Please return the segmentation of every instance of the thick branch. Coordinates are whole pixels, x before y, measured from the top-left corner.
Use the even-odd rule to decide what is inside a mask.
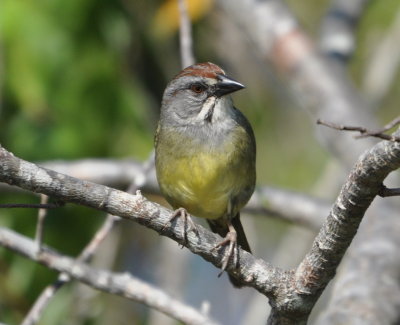
[[[45,194],[63,201],[74,203],[90,207],[137,222],[166,236],[189,248],[192,252],[201,256],[218,267],[223,256],[223,250],[217,251],[212,249],[222,239],[218,236],[197,224],[198,234],[189,231],[186,242],[182,235],[182,222],[179,220],[169,228],[164,230],[164,225],[170,218],[172,211],[147,200],[141,194],[133,195],[101,185],[81,180],[49,170],[19,159],[4,149],[0,147],[0,181],[15,185],[34,192]],[[260,260],[255,259],[251,254],[239,249],[238,256],[240,262],[237,269],[231,260],[227,268],[228,272],[250,286],[269,297],[274,295],[282,278],[286,278],[288,274]]]
[[[395,142],[382,141],[360,157],[350,174],[337,199],[328,217],[313,244],[312,248],[297,269],[295,278],[296,282],[296,292],[302,295],[309,296],[314,300],[320,295],[328,283],[332,279],[343,256],[354,237],[366,211],[375,197],[380,193],[383,181],[390,172],[400,167],[400,144]]]
[[[139,186],[144,193],[160,194],[154,170],[154,162],[151,167],[147,166],[148,162],[141,163],[134,160],[90,159],[84,159],[72,161],[58,161],[40,162],[38,165],[67,175],[96,183],[118,188],[123,188],[128,186],[127,181],[139,178],[145,181]],[[301,193],[289,190],[267,186],[259,186],[248,204],[244,207],[243,212],[252,214],[267,215],[308,227],[318,231],[321,226],[323,221],[323,216],[327,215],[331,204],[315,197],[308,196]],[[5,207],[9,208],[14,207],[18,208],[25,207],[40,208],[41,206],[37,204],[1,204],[0,208]],[[12,187],[0,182],[0,192],[5,191],[22,191],[20,188]],[[59,204],[52,204],[43,207],[50,208],[56,208],[60,206]],[[123,173],[127,173],[128,177],[123,178]]]
[[[189,306],[185,305],[169,296],[162,291],[134,277],[127,273],[113,273],[103,270],[93,268],[72,258],[62,255],[44,246],[38,255],[36,248],[35,243],[30,239],[5,228],[0,228],[0,245],[8,248],[30,259],[38,262],[50,268],[66,274],[99,290],[118,295],[143,303],[187,324],[200,325],[216,323]]]
[[[337,324],[356,325],[397,324],[399,320],[400,302],[400,290],[399,279],[400,261],[398,254],[400,243],[400,231],[399,208],[389,208],[388,202],[399,203],[398,197],[394,199],[379,199],[375,200],[361,224],[359,231],[346,254],[346,258],[342,261],[339,272],[335,277],[335,282],[332,288],[333,293],[330,297],[328,306],[323,310],[315,324],[322,325],[333,325]]]
[[[310,39],[303,31],[282,1],[231,0],[222,0],[218,2],[242,28],[254,43],[255,47],[262,56],[268,58],[268,61],[287,82],[290,93],[296,96],[296,105],[301,105],[306,108],[313,120],[320,118],[342,124],[365,125],[375,129],[376,124],[366,104],[359,95],[343,69],[338,69],[317,52]],[[337,311],[339,302],[341,311],[346,310],[349,300],[356,304],[359,314],[355,318],[353,310],[347,309],[347,321],[353,318],[354,324],[365,321],[365,310],[370,310],[370,304],[383,307],[378,311],[374,311],[379,320],[386,309],[397,310],[397,316],[393,314],[392,320],[399,320],[398,304],[381,290],[372,290],[379,285],[396,294],[397,288],[392,285],[390,287],[384,279],[398,280],[398,263],[388,255],[390,251],[387,247],[399,249],[400,245],[398,239],[398,228],[388,225],[388,218],[393,223],[398,221],[398,208],[385,209],[381,207],[373,219],[365,219],[368,232],[363,236],[358,236],[357,245],[352,245],[351,257],[357,256],[358,264],[352,262],[351,266],[358,276],[340,286],[336,292],[342,299],[333,301]],[[354,141],[351,135],[336,131],[321,129],[317,131],[327,149],[348,166],[352,165],[359,155],[373,145],[373,139],[366,139],[366,142]],[[375,255],[375,250],[371,248],[371,242],[377,242],[376,237],[386,244],[379,247],[386,254]],[[364,266],[378,265],[373,271],[376,276],[372,288],[368,268]],[[357,281],[358,288],[363,287],[362,295],[355,293],[353,284]],[[373,260],[379,260],[379,264],[370,260],[373,255]],[[390,202],[385,201],[385,206],[391,206]],[[367,304],[365,298],[373,302]]]
[[[332,279],[341,260],[356,233],[361,220],[372,201],[381,191],[383,182],[387,175],[400,166],[400,143],[383,141],[364,154],[353,169],[350,175],[320,232],[315,240],[312,248],[294,273],[281,271],[260,260],[256,260],[246,252],[239,250],[239,265],[237,269],[229,263],[227,270],[248,285],[253,287],[270,298],[273,308],[269,323],[279,322],[284,320],[284,324],[300,324],[305,323],[314,304],[328,283]],[[19,159],[1,147],[0,152],[0,180],[67,201],[85,205],[136,221],[161,233],[165,223],[169,219],[171,211],[146,200],[139,194],[134,196],[103,186],[83,181],[45,169]],[[176,225],[166,230],[165,235],[188,247],[191,251],[201,256],[219,267],[222,254],[212,250],[219,238],[215,235],[198,225],[198,235],[190,231],[185,244],[181,229],[182,225],[178,220]]]

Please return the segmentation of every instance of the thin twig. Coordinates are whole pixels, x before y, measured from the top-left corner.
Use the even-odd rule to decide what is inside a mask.
[[[155,152],[153,149],[149,155],[149,156],[145,162],[143,162],[142,167],[138,173],[134,176],[132,181],[129,187],[128,188],[127,192],[131,194],[135,194],[138,189],[140,189],[147,184],[149,179],[149,175],[151,171],[154,166],[155,156]]]
[[[61,273],[55,282],[49,285],[44,289],[31,308],[21,325],[33,325],[37,323],[45,309],[57,292],[62,286],[70,281],[70,277],[66,273]],[[121,218],[110,214],[108,214],[104,222],[95,234],[94,236],[77,258],[77,261],[82,262],[88,262],[93,256],[101,244]],[[136,174],[128,190],[129,193],[133,193],[145,184],[148,177],[148,174],[154,164],[154,150],[149,156],[149,158],[143,163],[143,167],[140,172],[141,173]]]
[[[47,286],[42,292],[26,316],[21,325],[31,325],[36,324],[39,320],[44,310],[54,296],[57,292],[62,286],[70,281],[70,277],[66,273],[61,273],[55,282]],[[76,260],[80,262],[86,262],[90,260],[100,245],[116,224],[120,219],[120,218],[116,216],[108,215],[104,222],[94,236],[81,253]]]
[[[370,136],[374,134],[378,134],[386,132],[400,124],[400,116],[387,123],[383,128],[373,131],[369,131],[368,133],[361,135],[357,136],[357,138],[365,137]]]
[[[193,52],[192,32],[190,19],[188,15],[187,9],[187,5],[186,0],[177,0],[178,2],[180,17],[180,45],[181,61],[182,69],[195,63],[195,60]]]
[[[51,203],[43,204],[39,203],[35,204],[23,203],[10,203],[6,204],[0,204],[0,208],[25,208],[44,209],[52,209],[60,207],[60,205],[58,204]]]
[[[37,248],[38,252],[40,252],[43,241],[44,231],[44,224],[47,213],[47,209],[46,209],[42,207],[38,210],[38,218],[36,228],[35,241]],[[44,205],[48,203],[49,197],[43,194],[41,194],[41,200],[40,205]]]
[[[379,196],[384,197],[400,196],[400,188],[387,188],[386,186],[382,185],[382,187],[378,194]]]
[[[69,279],[69,275],[62,279],[62,274],[60,274],[57,280],[53,283],[45,288],[35,302],[22,322],[21,325],[31,325],[36,324],[39,320],[42,314],[44,309],[48,304],[59,288],[61,288]]]
[[[390,135],[382,133],[392,128],[400,123],[400,117],[387,124],[384,128],[377,130],[370,130],[364,127],[343,125],[325,121],[318,119],[317,124],[323,125],[337,130],[346,131],[351,131],[360,132],[360,135],[355,138],[368,137],[374,137],[379,138],[385,140],[396,142],[400,142],[400,137],[395,135]]]
[[[72,277],[99,290],[117,295],[145,304],[178,320],[183,323],[192,325],[217,324],[217,323],[193,308],[171,297],[161,290],[127,273],[115,273],[95,268],[76,260],[76,259],[60,254],[54,250],[44,246],[40,255],[37,255],[32,240],[13,231],[6,228],[0,227],[0,245],[12,250],[28,258],[36,261],[58,271],[67,273]]]

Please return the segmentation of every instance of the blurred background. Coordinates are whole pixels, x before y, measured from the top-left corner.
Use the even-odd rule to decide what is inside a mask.
[[[153,136],[156,126],[162,94],[167,82],[181,70],[178,33],[179,19],[176,1],[90,0],[49,1],[0,0],[0,144],[21,158],[34,162],[99,158],[146,160],[153,147]],[[222,66],[229,75],[246,85],[246,89],[234,95],[235,104],[248,117],[256,133],[258,155],[257,159],[258,185],[271,185],[317,196],[332,203],[344,174],[336,174],[336,186],[327,186],[321,175],[326,168],[335,168],[329,154],[319,143],[314,132],[315,121],[290,98],[284,84],[276,74],[252,48],[251,43],[224,11],[211,0],[190,0],[189,11],[193,24],[194,51],[198,62],[210,61]],[[218,270],[208,263],[140,225],[122,220],[98,252],[93,263],[97,266],[121,272],[128,271],[146,281],[159,285],[172,295],[197,308],[208,308],[211,316],[225,324],[264,324],[267,316],[267,300],[252,289],[234,290],[225,275],[217,279]],[[384,44],[397,45],[387,37],[400,34],[400,4],[397,0],[370,1],[356,31],[356,50],[347,67],[355,83],[370,101],[382,125],[398,114],[400,80],[395,69],[388,85],[376,82],[373,68],[386,59],[380,52]],[[39,324],[169,324],[176,323],[140,304],[96,291],[74,282],[61,289],[44,313]],[[0,247],[0,321],[10,325],[20,323],[44,287],[56,279],[57,274]],[[294,267],[310,244],[315,232],[266,215],[242,217],[254,255],[283,267]],[[45,231],[45,243],[68,255],[76,256],[90,239],[105,217],[103,213],[71,205],[49,211]],[[318,38],[321,22],[331,1],[291,1],[285,1],[311,37]],[[0,224],[30,237],[34,235],[37,211],[30,209],[1,209]],[[39,197],[2,190],[0,203],[39,202]],[[301,243],[294,249],[288,242],[294,239]],[[150,199],[162,202],[162,198],[152,195]]]

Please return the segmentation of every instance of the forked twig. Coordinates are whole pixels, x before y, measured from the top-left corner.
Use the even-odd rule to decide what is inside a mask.
[[[317,124],[323,125],[337,130],[347,131],[351,131],[360,132],[360,135],[356,136],[356,138],[373,137],[379,138],[385,140],[396,142],[400,142],[400,137],[395,135],[386,134],[385,132],[391,129],[400,124],[400,117],[397,117],[382,128],[377,130],[370,130],[364,127],[343,125],[338,124],[331,122],[324,121],[320,119],[317,120]]]
[[[58,277],[56,281],[46,287],[36,301],[26,316],[21,325],[32,325],[37,323],[45,308],[49,303],[56,293],[64,284],[69,282],[70,278],[67,274],[61,273]],[[120,218],[116,216],[108,215],[106,219],[102,225],[96,233],[92,239],[77,258],[77,261],[82,262],[86,262],[92,258],[97,249],[107,236]]]
[[[70,277],[66,273],[61,273],[56,280],[45,288],[37,299],[21,324],[22,325],[33,325],[37,323],[46,307],[61,287],[70,281]],[[121,218],[120,217],[108,214],[104,222],[87,245],[76,259],[79,262],[88,262],[94,255],[101,244]],[[144,185],[149,172],[154,164],[154,152],[152,152],[147,160],[143,164],[143,171],[135,176],[128,190],[129,193],[134,193],[136,190]],[[38,239],[38,234],[42,235],[42,230],[37,232],[36,238]]]
[[[375,131],[370,131],[364,135],[360,135],[357,137],[364,137],[369,136],[375,134],[380,134],[385,132],[395,127],[400,124],[400,116],[387,123],[384,127]]]
[[[330,122],[323,121],[319,119],[317,120],[317,124],[323,125],[334,129],[346,131],[356,131],[362,133],[355,138],[374,137],[394,142],[400,142],[400,137],[395,135],[390,135],[383,133],[395,127],[400,124],[400,116],[399,116],[388,123],[380,129],[376,130],[368,130],[367,128],[356,126],[351,126],[341,125]],[[382,184],[382,187],[378,194],[379,196],[384,197],[400,196],[400,188],[388,188]]]

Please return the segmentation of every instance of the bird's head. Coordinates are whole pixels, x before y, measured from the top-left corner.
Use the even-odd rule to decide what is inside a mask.
[[[161,112],[162,117],[180,124],[199,124],[212,122],[215,117],[222,117],[226,112],[225,111],[233,108],[229,94],[244,88],[242,84],[228,77],[220,67],[212,63],[208,62],[193,65],[188,67],[183,70],[169,82],[164,93]]]

